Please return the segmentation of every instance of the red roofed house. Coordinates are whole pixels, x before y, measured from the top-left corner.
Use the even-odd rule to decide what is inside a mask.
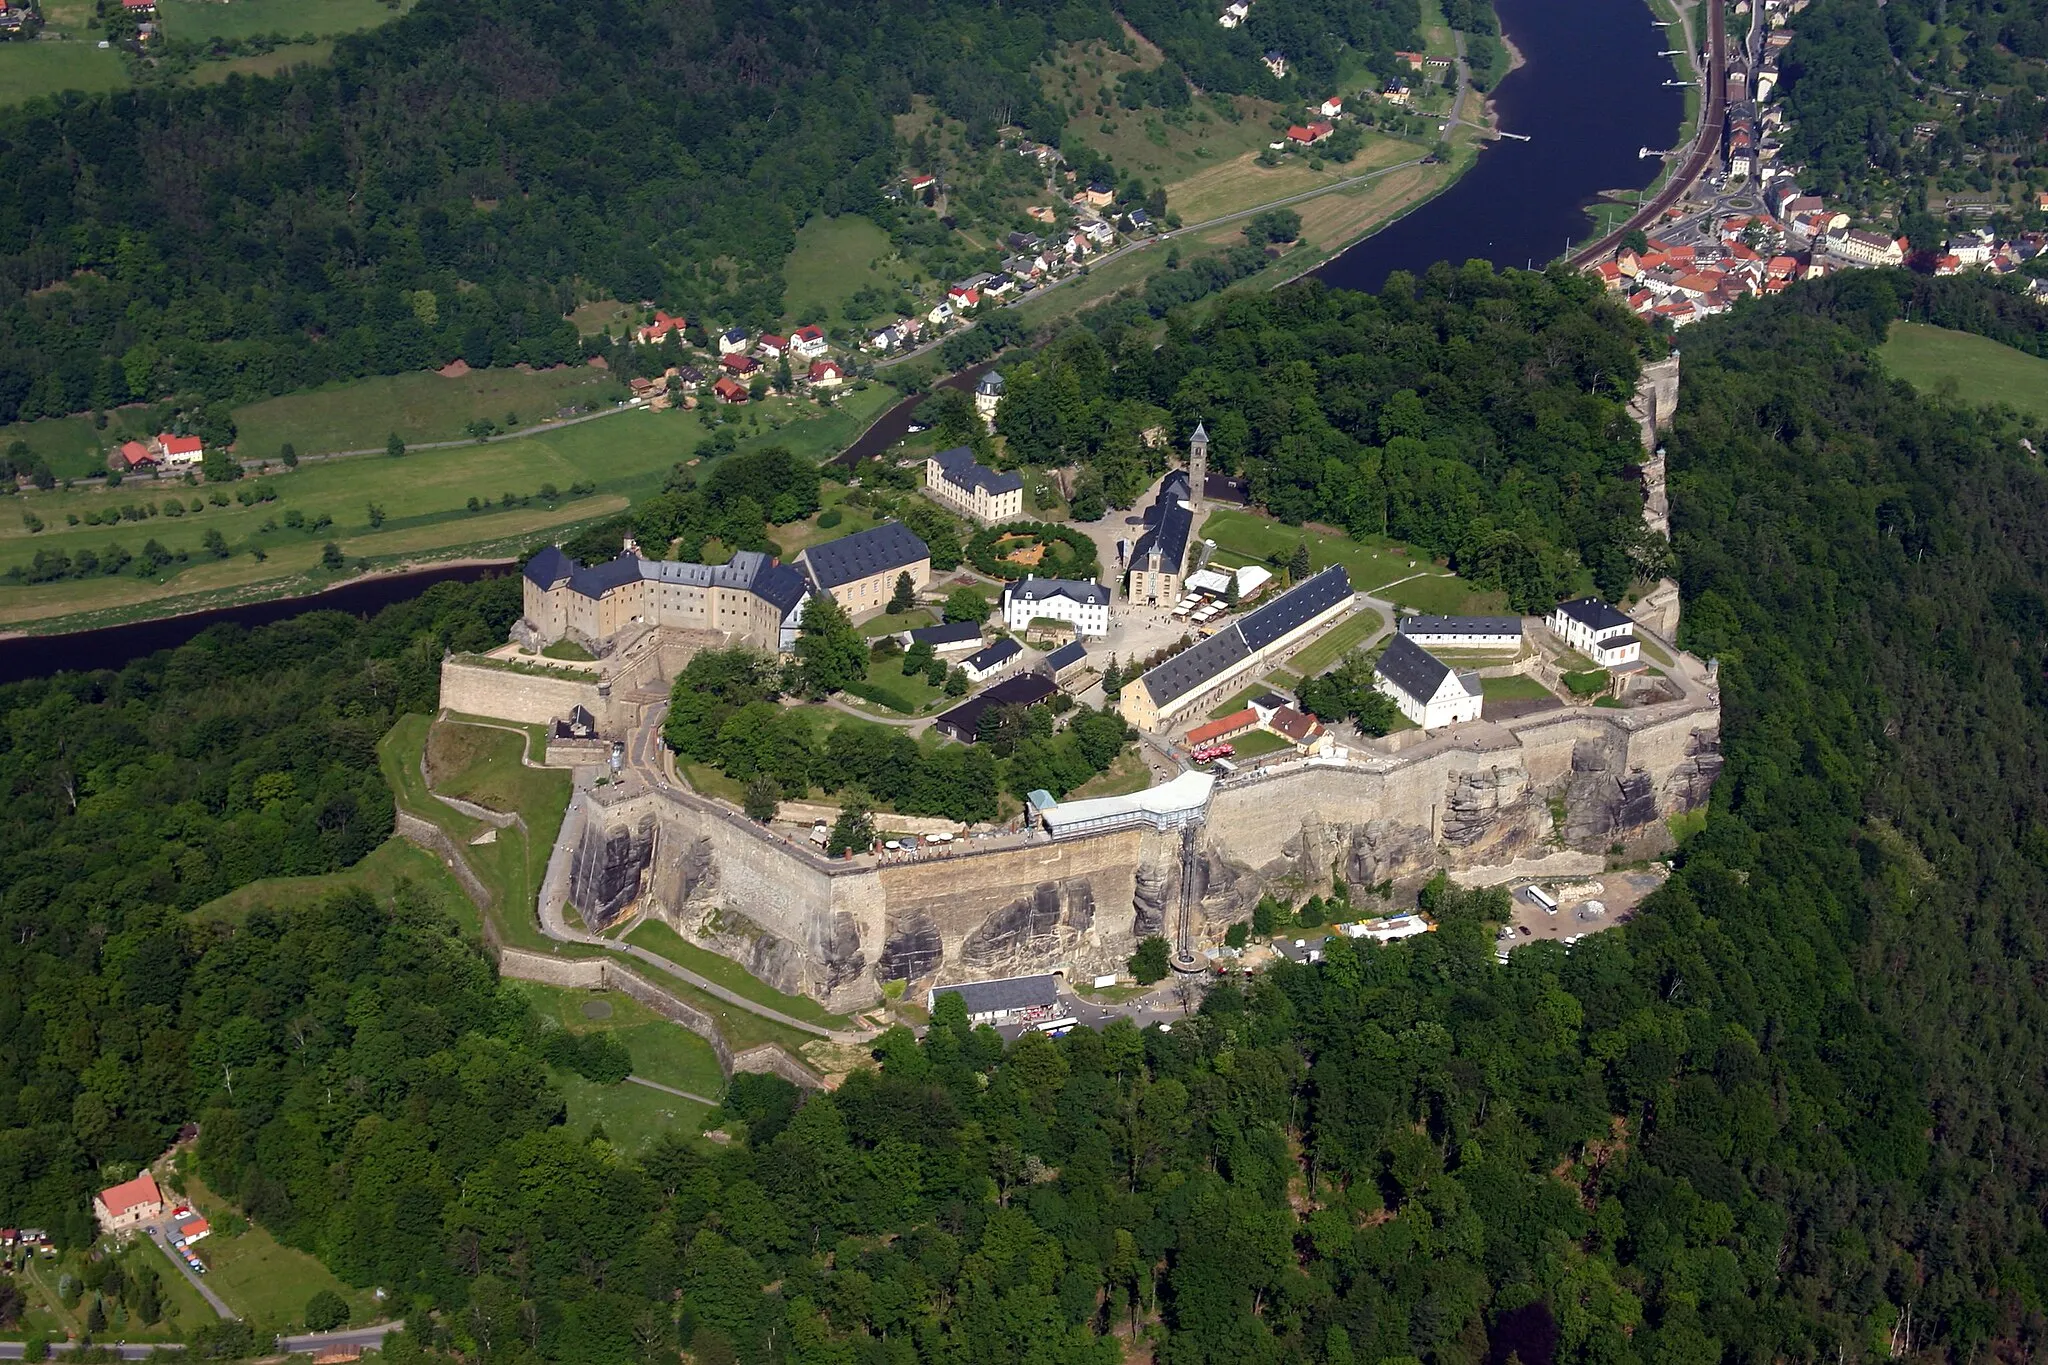
[[[1334,131],[1330,123],[1318,121],[1305,126],[1291,126],[1286,133],[1287,140],[1298,145],[1305,146],[1312,145],[1328,137]]]
[[[1322,101],[1318,108],[1319,114],[1326,119],[1333,119],[1342,115],[1343,111],[1343,99],[1339,96],[1333,96]]]
[[[103,1190],[93,1199],[94,1214],[104,1230],[110,1232],[133,1226],[162,1215],[164,1208],[162,1196],[151,1174],[146,1170],[134,1179]]]
[[[635,332],[635,339],[641,344],[657,344],[672,332],[679,333],[686,327],[686,321],[683,317],[670,315],[665,312],[657,309],[654,322],[640,327]]]
[[[199,437],[161,434],[150,443],[151,452],[165,465],[171,467],[186,467],[199,464],[203,459],[203,443]]]
[[[1950,253],[1937,256],[1934,262],[1934,273],[1938,276],[1959,275],[1962,266],[1961,259],[1958,255]]]
[[[1426,59],[1425,54],[1412,52],[1396,52],[1394,56],[1407,62],[1412,70],[1421,71],[1424,67]]]
[[[969,309],[978,306],[980,299],[979,290],[959,285],[955,285],[948,289],[948,299],[955,305],[956,309]]]
[[[1265,723],[1267,729],[1298,746],[1308,744],[1320,735],[1323,729],[1321,722],[1314,717],[1291,707],[1283,706],[1272,712]]]
[[[1596,272],[1602,281],[1608,288],[1617,290],[1621,287],[1623,279],[1623,273],[1619,264],[1612,262],[1603,262],[1596,267]]]
[[[155,9],[154,0],[123,0],[124,11],[131,13],[154,13]]]
[[[202,1217],[194,1213],[176,1222],[175,1227],[175,1234],[188,1243],[203,1239],[211,1233],[210,1224]]]
[[[733,375],[749,375],[759,369],[759,362],[750,356],[738,354],[729,354],[721,358],[721,366]]]
[[[1720,286],[1721,278],[1718,274],[1710,274],[1695,272],[1680,277],[1675,283],[1674,287],[1681,292],[1698,297],[1704,297],[1715,293]]]
[[[768,359],[779,358],[788,347],[788,342],[785,337],[776,334],[762,333],[758,339],[755,347]]]
[[[806,380],[812,388],[832,388],[842,383],[844,378],[843,372],[837,363],[829,359],[814,361],[810,366]]]
[[[130,440],[122,444],[115,453],[127,470],[133,470],[155,466],[158,462],[156,455],[141,442]]]
[[[749,393],[748,388],[729,377],[721,377],[713,386],[713,392],[718,400],[730,404],[738,404],[748,401]]]
[[[1192,748],[1226,740],[1255,728],[1259,722],[1258,713],[1250,708],[1200,725],[1186,732],[1186,744]]]
[[[796,354],[806,359],[816,360],[824,356],[829,348],[829,343],[822,330],[814,325],[807,325],[798,329],[792,337],[793,349]]]

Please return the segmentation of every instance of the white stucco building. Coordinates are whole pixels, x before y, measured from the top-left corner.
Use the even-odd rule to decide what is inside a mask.
[[[1395,635],[1375,668],[1375,688],[1392,699],[1405,717],[1425,731],[1481,718],[1482,705],[1481,684],[1476,673],[1455,671],[1405,635]]]
[[[1108,634],[1110,622],[1110,589],[1092,580],[1084,581],[1029,577],[1006,584],[1002,594],[1001,607],[1005,623],[1012,631],[1023,632],[1034,619],[1047,618],[1071,623],[1081,637],[1100,637]]]
[[[1633,633],[1634,624],[1626,615],[1598,598],[1587,597],[1562,603],[1554,610],[1547,623],[1553,634],[1600,666],[1610,668],[1636,662],[1640,659],[1640,642]]]

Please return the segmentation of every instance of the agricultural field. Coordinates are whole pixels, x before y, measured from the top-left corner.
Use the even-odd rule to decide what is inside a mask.
[[[120,51],[98,48],[94,31],[81,28],[60,38],[52,36],[55,30],[47,28],[38,40],[0,43],[0,106],[74,90],[95,93],[120,88],[129,84],[129,71]]]
[[[1324,161],[1321,170],[1310,169],[1309,158],[1299,155],[1284,156],[1276,167],[1259,166],[1252,151],[1204,170],[1169,187],[1169,204],[1185,221],[1193,224],[1349,179],[1422,155],[1426,149],[1409,140],[1372,132],[1351,162]],[[1306,220],[1308,209],[1321,199],[1293,207]],[[1240,230],[1233,223],[1227,230],[1234,235]]]
[[[300,456],[342,451],[382,451],[393,432],[409,444],[463,439],[470,424],[483,419],[514,431],[550,419],[559,409],[572,406],[606,408],[625,395],[624,387],[603,369],[566,365],[538,372],[522,367],[481,368],[449,378],[436,371],[420,371],[336,383],[245,405],[232,413],[238,430],[235,451],[244,459],[276,459],[283,443],[292,442]]]
[[[216,39],[236,40],[277,33],[293,38],[308,35],[317,38],[362,31],[382,25],[406,11],[408,0],[387,3],[383,0],[160,0],[158,11],[166,36],[180,41],[207,42]]]
[[[1894,322],[1878,354],[1887,371],[1924,393],[1948,396],[1973,405],[2007,404],[2027,415],[2048,419],[2048,361],[1982,337],[1918,323]]]

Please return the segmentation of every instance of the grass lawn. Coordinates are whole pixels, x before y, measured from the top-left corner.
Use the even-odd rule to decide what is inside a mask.
[[[463,439],[469,424],[482,418],[513,430],[545,420],[566,406],[609,407],[624,389],[608,372],[579,364],[537,372],[511,367],[476,370],[456,378],[425,370],[341,382],[244,405],[233,412],[238,431],[235,451],[245,459],[276,458],[283,443],[291,442],[301,456],[347,450],[382,450],[393,432],[410,444]],[[215,11],[224,7],[207,0],[200,7]],[[516,427],[506,421],[514,414],[520,419]]]
[[[1303,676],[1314,676],[1338,663],[1342,658],[1382,628],[1384,621],[1378,612],[1366,608],[1342,620],[1305,648],[1290,658],[1289,664]]]
[[[637,311],[619,300],[609,298],[581,303],[567,315],[581,336],[592,336],[602,331],[610,331],[613,336],[623,335],[626,328],[634,323],[638,315]]]
[[[1292,743],[1280,735],[1264,730],[1254,730],[1231,740],[1236,759],[1251,759],[1293,748]]]
[[[570,774],[563,770],[530,768],[524,764],[528,741],[524,735],[496,727],[444,721],[431,726],[427,744],[428,772],[436,791],[504,812],[544,810],[557,801],[565,810],[571,782]]]
[[[1456,615],[1502,614],[1506,612],[1507,600],[1504,592],[1481,590],[1447,572],[1413,579],[1383,591],[1380,595],[1397,604],[1427,614]]]
[[[1482,678],[1482,694],[1485,699],[1507,701],[1534,700],[1555,700],[1554,695],[1536,679],[1526,676],[1514,676]]]
[[[350,1306],[352,1323],[366,1323],[386,1316],[367,1290],[353,1288],[338,1279],[312,1255],[279,1244],[265,1229],[251,1221],[240,1235],[230,1237],[220,1230],[232,1206],[193,1176],[184,1176],[185,1195],[216,1229],[193,1248],[208,1267],[207,1284],[265,1337],[273,1332],[302,1330],[306,1302],[322,1289],[338,1295]]]
[[[48,38],[0,43],[0,105],[9,105],[70,90],[98,92],[121,88],[129,83],[128,69],[119,50],[98,48],[90,31],[81,31],[61,41]]]
[[[456,793],[485,803],[487,797],[504,801],[523,816],[534,837],[530,840],[515,826],[499,830],[491,843],[473,845],[468,841],[491,827],[456,811],[430,794],[418,765],[433,723],[426,715],[402,715],[379,745],[379,764],[399,806],[437,825],[461,848],[467,862],[496,899],[491,918],[508,944],[540,951],[584,957],[589,951],[551,942],[541,933],[533,910],[553,839],[559,831],[569,795],[570,777],[566,771],[519,769],[516,777],[507,770],[506,755],[516,764],[521,738],[509,732],[483,732],[502,736],[502,741],[478,741],[474,756],[450,778]]]
[[[864,699],[905,715],[918,714],[938,702],[946,700],[943,688],[931,685],[923,673],[904,675],[900,655],[870,660],[863,683]]]
[[[1239,509],[1219,508],[1208,515],[1199,534],[1216,541],[1221,559],[1234,565],[1247,563],[1266,564],[1276,556],[1283,564],[1304,541],[1309,546],[1312,571],[1318,571],[1336,562],[1345,565],[1354,589],[1367,591],[1428,566],[1427,556],[1390,541],[1362,542],[1341,534],[1288,526],[1263,515]]]
[[[388,5],[381,0],[236,0],[232,3],[216,3],[212,0],[160,0],[158,11],[167,37],[182,41],[205,42],[215,38],[239,39],[277,32],[293,38],[308,34],[318,37],[355,32],[385,24],[405,10],[406,2]]]
[[[1895,321],[1878,353],[1887,371],[1925,393],[1950,394],[1961,401],[1979,405],[2005,403],[2026,414],[2048,419],[2048,361],[1979,336],[1917,323]]]
[[[1643,653],[1651,659],[1667,668],[1675,667],[1675,662],[1669,654],[1638,630],[1635,634]]]
[[[922,608],[918,608],[904,613],[886,613],[862,623],[857,629],[860,634],[871,639],[877,637],[936,624],[938,619],[933,611]]]
[[[580,1137],[600,1126],[608,1140],[627,1154],[636,1157],[648,1151],[660,1135],[671,1132],[686,1138],[697,1138],[713,1120],[717,1110],[628,1081],[611,1087],[596,1084],[572,1072],[550,1068],[550,1082],[568,1103],[570,1130]]]
[[[535,1012],[573,1033],[610,1032],[628,1048],[633,1060],[633,1074],[715,1099],[722,1095],[725,1082],[710,1044],[692,1031],[658,1015],[629,996],[613,991],[599,992],[553,987],[521,980],[510,984]]]
[[[1152,784],[1152,777],[1148,766],[1140,752],[1133,747],[1119,754],[1110,767],[1069,793],[1065,799],[1074,800],[1129,794],[1144,790]]]
[[[117,1335],[128,1338],[174,1338],[220,1320],[216,1310],[201,1296],[163,1250],[148,1238],[140,1238],[120,1257],[124,1264],[138,1268],[146,1264],[157,1272],[163,1316],[153,1327],[130,1320]],[[75,1313],[66,1314],[82,1327],[87,1309],[83,1299]],[[57,1276],[44,1269],[43,1274],[54,1290]],[[235,1308],[242,1306],[223,1290],[217,1290]],[[199,1243],[201,1250],[212,1247],[212,1237]],[[209,1249],[201,1258],[212,1266],[212,1255]]]
[[[569,662],[592,662],[595,658],[587,649],[573,641],[565,638],[544,647],[541,652],[544,657]]]
[[[716,797],[738,804],[744,802],[745,784],[725,776],[723,772],[712,765],[678,760],[676,764],[677,771],[693,789],[705,795]]]
[[[653,951],[739,995],[790,1016],[829,1028],[843,1028],[847,1022],[846,1016],[831,1013],[811,998],[786,994],[759,980],[733,959],[691,943],[662,922],[649,920],[639,924],[626,935],[629,942]]]
[[[858,290],[872,286],[890,287],[915,271],[899,261],[900,274],[879,267],[895,253],[886,233],[870,220],[854,213],[837,217],[815,216],[796,234],[795,245],[783,268],[789,322],[796,326],[811,324],[827,327],[842,321],[841,305]]]
[[[1252,698],[1271,690],[1263,681],[1247,687],[1219,704],[1207,713],[1206,720],[1216,720],[1246,710]]]
[[[818,1036],[773,1021],[707,993],[700,988],[644,962],[631,962],[626,964],[679,999],[696,1006],[712,1016],[729,1045],[737,1052],[762,1043],[776,1043],[800,1057],[800,1049]]]
[[[247,884],[199,908],[196,918],[239,922],[255,907],[280,907],[311,902],[354,885],[368,890],[381,903],[388,903],[399,885],[407,883],[428,897],[461,926],[465,935],[481,935],[481,920],[477,908],[451,874],[435,856],[411,842],[394,836],[373,850],[352,868],[316,876],[268,878]]]

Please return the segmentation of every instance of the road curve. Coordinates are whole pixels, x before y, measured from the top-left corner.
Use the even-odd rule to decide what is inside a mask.
[[[1568,265],[1577,270],[1611,255],[1629,231],[1639,228],[1646,230],[1702,177],[1720,140],[1725,111],[1727,55],[1724,7],[1716,0],[1706,6],[1709,12],[1709,44],[1707,69],[1704,75],[1705,97],[1692,151],[1679,171],[1672,176],[1658,195],[1612,232],[1566,257]]]

